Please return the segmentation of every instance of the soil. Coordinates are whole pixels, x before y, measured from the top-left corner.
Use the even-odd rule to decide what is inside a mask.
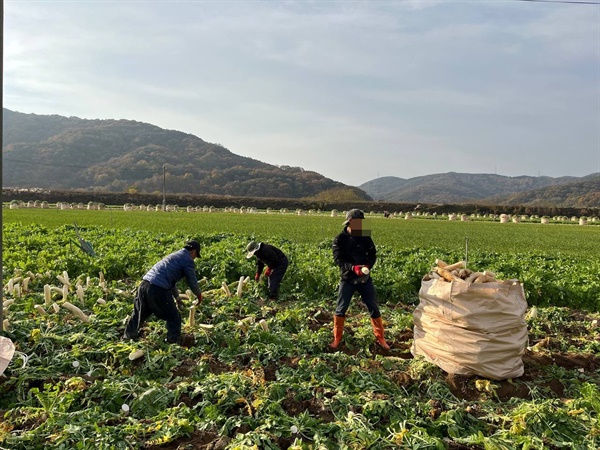
[[[229,438],[225,437],[220,437],[217,433],[211,432],[194,432],[191,436],[179,438],[167,444],[155,445],[148,445],[143,448],[150,450],[181,450],[185,449],[204,450],[224,450],[229,442]]]

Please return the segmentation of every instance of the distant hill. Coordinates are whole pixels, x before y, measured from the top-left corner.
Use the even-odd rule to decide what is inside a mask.
[[[485,203],[497,205],[501,205],[514,206],[514,205],[548,207],[588,208],[591,207],[600,208],[600,174],[594,174],[585,177],[581,180],[563,184],[558,184],[539,189],[535,189],[508,195],[492,197],[485,199]]]
[[[271,165],[254,159],[237,155],[220,145],[209,143],[193,135],[131,120],[91,120],[53,115],[25,114],[3,109],[3,185],[7,187],[28,188],[36,187],[57,190],[79,189],[114,192],[161,192],[163,185],[163,165],[165,169],[166,187],[169,193],[206,194],[253,197],[301,198],[326,197],[332,194],[358,200],[371,200],[363,190],[339,183],[314,172],[297,167]]]
[[[454,204],[466,203],[551,206],[571,207],[575,208],[588,207],[600,207],[600,174],[592,174],[585,177],[532,177],[528,176],[510,177],[492,174],[474,174],[451,172],[404,179],[395,177],[381,177],[358,186],[375,200],[391,202],[408,202]]]

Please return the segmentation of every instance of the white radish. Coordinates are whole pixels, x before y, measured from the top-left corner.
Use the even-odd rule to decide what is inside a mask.
[[[259,322],[260,325],[264,331],[269,331],[269,327],[268,324],[265,319],[261,319]]]
[[[51,290],[51,286],[47,284],[45,285],[44,286],[44,295],[45,303],[46,305],[50,305],[52,302]]]
[[[496,279],[492,277],[490,277],[484,274],[482,274],[473,281],[473,283],[478,284],[486,283],[491,282],[496,282]]]
[[[58,313],[60,310],[60,308],[58,304],[56,303],[54,303],[51,305],[55,313]]]
[[[195,314],[196,306],[194,303],[194,305],[190,307],[189,314],[189,325],[190,327],[194,327],[195,325]]]
[[[12,299],[8,299],[3,302],[3,308],[6,309],[16,300]]]
[[[77,285],[77,292],[76,290],[77,296],[78,298],[81,303],[84,304],[84,291],[83,286],[79,285]]]
[[[229,288],[229,287],[226,282],[222,282],[222,288],[225,293],[226,293],[227,297],[231,297],[231,292]]]
[[[82,321],[86,323],[90,321],[90,318],[85,314],[76,306],[72,304],[69,302],[65,301],[61,306],[73,313],[75,315]]]
[[[31,279],[30,277],[27,277],[23,279],[22,284],[22,292],[28,292],[28,285]]]
[[[145,351],[141,349],[132,352],[129,354],[128,359],[132,361],[138,359],[144,355]],[[125,404],[124,406],[126,406]]]
[[[105,305],[106,303],[106,301],[102,298],[98,298],[97,301],[98,304]]]
[[[459,261],[455,263],[450,265],[447,265],[443,268],[449,271],[451,271],[457,269],[461,269],[466,267],[466,265],[465,261]]]
[[[34,308],[41,316],[46,316],[47,314],[47,313],[41,305],[35,305]]]
[[[467,282],[473,283],[479,276],[484,275],[480,272],[473,272],[464,280]]]
[[[240,298],[242,297],[242,294],[244,283],[245,276],[241,276],[238,283],[236,295]]]

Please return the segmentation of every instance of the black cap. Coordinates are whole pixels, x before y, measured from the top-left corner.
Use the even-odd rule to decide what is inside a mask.
[[[200,244],[195,240],[190,240],[185,244],[184,248],[189,251],[194,250],[196,250],[197,255],[201,254],[200,253]]]
[[[346,212],[346,220],[343,224],[344,226],[348,225],[351,219],[364,219],[365,217],[363,212],[359,209],[352,209]]]

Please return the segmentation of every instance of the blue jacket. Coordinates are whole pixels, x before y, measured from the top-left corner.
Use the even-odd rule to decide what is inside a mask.
[[[194,261],[188,250],[183,249],[170,254],[157,263],[144,275],[143,279],[156,286],[169,290],[173,290],[179,280],[185,277],[188,285],[194,294],[199,298],[201,294],[196,275]]]

